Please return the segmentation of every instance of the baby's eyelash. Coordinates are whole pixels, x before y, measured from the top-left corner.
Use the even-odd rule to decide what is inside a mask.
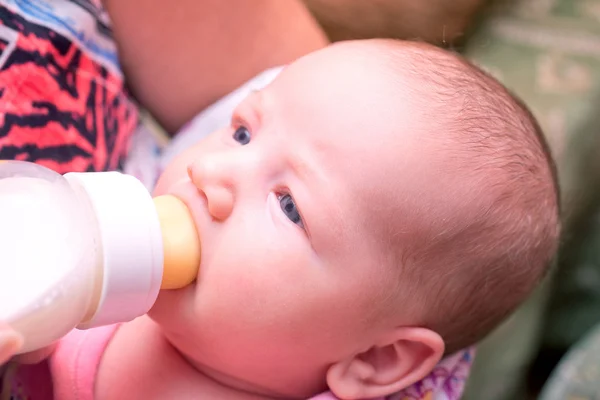
[[[230,125],[233,130],[235,130],[242,126],[247,128],[248,130],[248,124],[242,118],[236,117],[234,116],[231,120]]]
[[[294,198],[289,192],[281,192],[276,194],[281,210],[289,220],[304,230],[305,230],[304,222],[302,216]]]

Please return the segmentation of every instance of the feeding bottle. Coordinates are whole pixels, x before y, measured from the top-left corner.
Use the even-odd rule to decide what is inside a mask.
[[[197,275],[200,262],[200,243],[192,217],[182,201],[170,195],[153,198],[141,182],[131,176],[117,172],[72,173],[61,175],[47,168],[29,162],[1,161],[0,166],[0,322],[6,323],[24,336],[23,353],[49,345],[75,328],[84,329],[131,320],[148,312],[156,300],[160,289],[177,289],[190,284]]]

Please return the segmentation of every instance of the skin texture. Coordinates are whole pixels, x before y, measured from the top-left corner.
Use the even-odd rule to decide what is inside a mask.
[[[175,194],[187,204],[195,218],[204,251],[197,283],[181,290],[163,292],[149,316],[120,330],[104,356],[98,382],[99,398],[110,398],[118,393],[134,393],[142,399],[141,389],[183,398],[183,389],[194,385],[194,391],[205,390],[207,378],[226,396],[246,398],[306,398],[330,387],[338,396],[349,399],[370,398],[396,391],[424,377],[438,362],[445,348],[439,335],[413,325],[417,318],[410,311],[389,313],[387,299],[396,289],[397,266],[386,261],[386,254],[369,238],[372,226],[364,222],[372,217],[379,221],[388,216],[388,206],[413,180],[427,177],[404,173],[406,179],[381,180],[381,172],[393,165],[432,175],[428,162],[421,157],[418,134],[423,125],[410,98],[390,89],[389,76],[365,71],[379,71],[378,61],[355,50],[364,45],[344,44],[314,53],[289,66],[268,88],[251,96],[236,109],[230,128],[215,133],[180,156],[165,172],[156,188],[155,195]],[[283,197],[291,194],[303,222],[295,224],[282,209]],[[236,140],[236,132],[251,136],[246,146]],[[191,376],[184,385],[179,383],[182,376]],[[395,129],[402,120],[405,129]],[[139,382],[153,382],[140,388]],[[369,132],[377,132],[377,141]],[[134,380],[131,370],[140,376]]]

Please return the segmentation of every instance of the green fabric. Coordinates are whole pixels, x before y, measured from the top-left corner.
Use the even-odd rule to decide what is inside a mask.
[[[463,399],[470,400],[525,400],[525,377],[530,360],[535,356],[538,346],[545,302],[548,296],[548,281],[527,302],[490,336],[478,346],[476,357]]]
[[[464,52],[466,56],[492,74],[525,101],[539,121],[546,135],[557,163],[563,194],[564,223],[569,237],[581,230],[582,221],[586,221],[596,206],[600,179],[600,166],[593,168],[594,164],[600,162],[600,143],[596,134],[600,132],[600,20],[600,0],[525,0],[517,2],[503,2],[492,9],[479,28],[468,41]],[[480,345],[465,397],[469,400],[517,400],[524,397],[522,389],[526,370],[538,350],[542,338],[548,330],[542,324],[549,294],[553,304],[562,302],[554,299],[566,280],[545,283],[526,304]],[[558,276],[573,274],[573,259],[580,257],[579,249],[581,241],[568,241],[557,269]],[[572,340],[584,329],[568,329],[561,332],[557,329],[555,335]],[[579,292],[580,278],[572,277],[576,284],[568,287],[571,292]],[[600,307],[594,305],[594,312],[600,317]],[[594,267],[598,277],[600,283],[600,268]],[[568,306],[566,314],[574,312]],[[567,324],[563,318],[559,324]],[[600,248],[594,254],[600,255]],[[600,244],[600,225],[598,233]]]
[[[555,349],[567,349],[576,342],[600,321],[600,215],[596,215],[587,218],[587,222],[576,235],[563,259],[562,268],[557,272],[554,290],[547,313],[543,339],[543,345],[548,348]]]
[[[546,384],[539,398],[541,400],[563,400],[567,399],[578,400],[596,400],[600,398],[600,325],[598,325],[586,337],[577,344],[574,347],[563,359]]]

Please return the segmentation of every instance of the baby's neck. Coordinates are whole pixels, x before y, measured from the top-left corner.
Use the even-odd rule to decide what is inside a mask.
[[[282,400],[245,391],[232,385],[225,379],[214,374],[204,372],[202,368],[191,363],[167,341],[159,327],[148,318],[144,317],[123,325],[118,331],[103,358],[97,379],[96,387],[100,398],[110,398],[114,395],[120,394],[130,398],[154,398],[157,393],[164,394],[163,398],[176,398],[180,399],[193,398],[227,399],[236,400]],[[131,382],[148,382],[148,385],[138,385]],[[127,375],[115,371],[127,371]]]
[[[169,346],[183,361],[187,363],[187,366],[205,378],[211,380],[217,385],[223,388],[224,391],[230,391],[231,395],[228,398],[244,400],[248,399],[257,400],[293,400],[294,398],[288,397],[271,392],[267,389],[240,380],[220,372],[200,363],[192,358],[186,355],[185,349],[176,347],[177,340],[170,341],[168,334],[161,330],[159,326],[155,325],[162,338]],[[233,397],[235,393],[238,397]]]
[[[207,378],[212,380],[214,383],[227,390],[231,390],[232,393],[236,393],[241,397],[235,397],[235,399],[270,400],[293,400],[293,399],[281,396],[269,395],[267,391],[256,388],[249,384],[242,382],[213,370],[205,366],[200,365],[192,360],[188,359],[182,354],[180,354],[189,364],[195,371]],[[243,395],[248,396],[248,397],[241,396]]]

